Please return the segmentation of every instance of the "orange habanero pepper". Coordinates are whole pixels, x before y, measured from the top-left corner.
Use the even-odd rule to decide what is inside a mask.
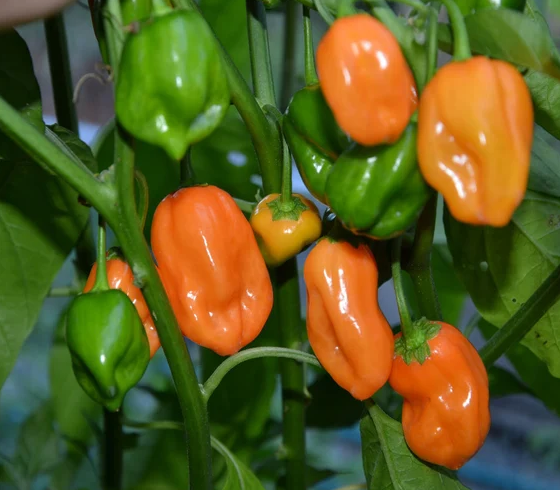
[[[217,187],[208,185],[184,188],[168,196],[158,205],[153,220],[151,232],[151,244],[165,288],[183,334],[197,344],[211,349],[221,356],[234,354],[255,339],[262,329],[271,311],[273,299],[272,284],[264,261],[249,223],[230,195]]]
[[[426,181],[442,194],[451,213],[458,221],[478,225],[505,226],[524,196],[529,172],[534,117],[531,96],[523,78],[513,66],[505,62],[479,56],[463,61],[452,62],[441,68],[426,87],[420,99],[417,150],[420,169]]]
[[[317,67],[323,93],[340,127],[355,141],[363,145],[370,146],[393,143],[397,141],[406,127],[417,105],[417,93],[414,78],[395,37],[382,23],[367,14],[359,14],[337,19],[322,39],[317,50]]]
[[[292,194],[292,200],[286,204],[293,207],[292,212],[282,209],[281,194],[270,194],[260,201],[251,214],[250,221],[262,254],[268,266],[278,266],[299,253],[320,237],[322,228],[322,221],[317,208],[313,202],[298,194]]]
[[[134,285],[134,276],[130,267],[125,261],[118,258],[110,258],[106,263],[108,281],[110,289],[118,289],[124,292],[129,298],[136,308],[145,330],[149,342],[150,350],[150,355],[152,358],[161,345],[149,308],[140,289]],[[97,263],[95,263],[92,268],[83,291],[85,293],[91,290],[94,286],[97,270]]]
[[[396,335],[396,353],[389,381],[393,389],[404,397],[402,420],[405,439],[411,450],[420,458],[428,462],[456,470],[468,461],[482,446],[490,428],[489,391],[487,372],[476,350],[463,334],[451,325],[440,322],[429,322],[433,325],[439,325],[440,329],[428,342],[430,353],[421,365],[416,359],[407,364],[399,353],[399,341],[401,334]]]
[[[365,244],[360,244],[357,248],[347,242],[325,238],[319,241],[306,259],[304,273],[308,299],[307,310],[307,329],[309,340],[315,354],[323,366],[336,382],[358,400],[367,399],[385,384],[390,374],[394,343],[392,331],[377,303],[378,271],[373,254]]]

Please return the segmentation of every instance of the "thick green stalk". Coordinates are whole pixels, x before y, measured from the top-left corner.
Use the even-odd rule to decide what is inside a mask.
[[[411,255],[405,267],[405,269],[411,277],[416,295],[419,305],[421,315],[431,320],[442,320],[441,311],[432,274],[431,261],[432,244],[434,236],[438,194],[434,193],[425,206],[417,222],[413,245]]]
[[[453,57],[454,61],[461,61],[471,57],[471,53],[468,34],[463,16],[458,6],[454,0],[440,0],[446,9],[452,27],[453,35],[453,44],[454,48],[453,53]]]
[[[134,152],[120,129],[115,133],[116,143],[116,178],[119,196],[118,214],[108,221],[117,236],[127,260],[131,264],[135,277],[140,283],[145,298],[153,314],[157,331],[170,368],[177,392],[187,433],[190,486],[191,490],[210,490],[212,485],[210,435],[205,403],[200,390],[194,367],[178,325],[155,267],[136,214],[134,195]]]
[[[298,4],[293,0],[287,0],[285,6],[286,11],[284,21],[284,39],[283,56],[282,79],[281,86],[280,109],[282,112],[286,109],[294,91],[294,77],[296,69],[295,65],[296,57],[296,40],[297,10]]]
[[[315,61],[313,39],[312,25],[310,15],[310,11],[308,7],[304,6],[303,9],[303,19],[304,41],[304,50],[305,82],[307,86],[318,84],[318,78],[315,66]]]
[[[73,89],[72,85],[71,72],[63,14],[61,13],[44,21],[48,54],[55,106],[55,110],[58,124],[78,134],[78,121],[73,101]]]
[[[251,136],[260,167],[263,180],[263,188],[266,195],[280,188],[281,172],[280,172],[282,153],[280,139],[275,128],[275,124],[268,120],[243,77],[227,53],[226,49],[221,45],[223,58],[233,103],[244,121]],[[173,0],[174,4],[178,7],[200,11],[194,0]]]
[[[106,291],[110,289],[107,275],[106,258],[106,225],[104,219],[99,215],[98,237],[97,244],[97,267],[95,281],[94,285],[91,291],[96,292]]]
[[[543,283],[503,326],[488,341],[479,352],[484,363],[488,368],[498,359],[512,346],[520,341],[533,327],[542,317],[560,298],[560,266],[558,266],[548,277]]]
[[[306,401],[304,367],[302,363],[294,360],[282,359],[280,363],[282,386],[283,420],[283,443],[285,452],[286,470],[286,488],[293,490],[306,490],[306,473],[305,410]],[[296,259],[292,258],[275,270],[275,298],[279,306],[278,310],[280,327],[280,345],[289,349],[301,350],[302,338],[298,269]]]
[[[123,435],[119,412],[112,412],[104,409],[104,437],[102,445],[102,472],[101,477],[103,490],[120,490],[121,486],[123,463]]]
[[[414,328],[408,307],[402,281],[401,260],[401,251],[402,239],[400,237],[394,239],[391,246],[391,265],[392,277],[401,325],[401,330],[405,339],[410,339],[414,334]]]

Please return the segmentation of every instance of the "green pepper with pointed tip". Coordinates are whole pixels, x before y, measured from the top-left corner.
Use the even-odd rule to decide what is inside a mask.
[[[67,313],[66,335],[74,373],[80,385],[90,397],[111,411],[116,411],[121,407],[124,395],[140,380],[148,365],[150,358],[150,351],[147,337],[136,309],[125,293],[119,290],[106,290],[98,292],[92,292],[80,295],[74,299]]]

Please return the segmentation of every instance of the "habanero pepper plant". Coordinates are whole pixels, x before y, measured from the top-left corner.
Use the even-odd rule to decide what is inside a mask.
[[[285,0],[88,0],[92,28],[114,97],[114,117],[100,132],[91,150],[79,137],[63,14],[44,20],[58,124],[45,125],[38,84],[27,45],[14,26],[34,16],[0,5],[0,386],[6,382],[47,298],[67,297],[49,352],[49,395],[21,426],[15,447],[0,447],[0,483],[8,488],[249,490],[360,489],[438,490],[467,488],[469,459],[485,460],[484,442],[492,437],[492,399],[518,393],[541,399],[550,411],[560,414],[560,157],[560,54],[536,0],[421,1]],[[362,457],[345,468],[337,461],[333,429],[350,428],[361,443]],[[392,324],[378,289],[391,278],[399,316]],[[52,286],[60,268],[71,255],[74,279],[67,287]],[[334,442],[314,454],[308,428]],[[65,2],[53,2],[36,11],[36,18],[50,14]],[[304,185],[294,191],[293,161]],[[509,361],[507,370],[494,364],[503,356]],[[437,65],[441,52],[453,58]]]

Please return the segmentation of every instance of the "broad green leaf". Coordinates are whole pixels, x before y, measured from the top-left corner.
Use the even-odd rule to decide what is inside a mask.
[[[223,490],[264,490],[264,488],[252,471],[242,462],[223,444],[217,438],[212,438],[212,446],[225,460],[227,467],[227,471],[224,485],[220,488]]]
[[[500,328],[534,292],[560,262],[560,198],[528,190],[522,203],[515,213],[509,225],[503,228],[481,227],[470,226],[454,220],[449,213],[445,213],[445,224],[449,247],[453,256],[455,268],[465,285],[482,317]],[[551,375],[560,378],[560,302],[552,307],[524,338],[521,342],[548,365]]]
[[[60,457],[58,451],[58,437],[53,426],[53,421],[51,408],[49,404],[44,404],[35,412],[30,415],[24,422],[20,429],[14,460],[24,468],[26,476],[32,479],[38,475],[51,469],[59,462]]]
[[[532,394],[531,390],[521,382],[519,380],[516,376],[509,371],[497,366],[492,366],[488,369],[489,387],[490,393],[492,397],[500,397],[515,394],[525,393]]]
[[[81,451],[76,450],[76,445],[86,445],[92,441],[93,435],[89,421],[99,419],[101,412],[101,407],[87,395],[76,381],[72,368],[70,354],[65,340],[66,312],[64,312],[59,321],[51,351],[49,366],[50,387],[54,421],[55,421],[62,436],[69,439],[67,446],[67,463],[56,471],[51,480],[51,486],[61,489],[69,488],[85,454]]]
[[[0,160],[0,255],[3,259],[0,263],[0,362],[0,387],[13,367],[19,350],[35,324],[42,304],[57,273],[76,242],[86,223],[90,211],[78,202],[78,195],[71,187],[55,176],[49,174],[38,165],[28,159]],[[93,165],[94,161],[87,146],[71,133],[56,126],[50,129],[46,128],[51,138],[57,140],[67,153],[71,154],[74,148],[85,160],[86,164]]]
[[[505,60],[511,63],[545,73],[556,78],[560,78],[560,58],[556,49],[546,22],[542,22],[537,19],[509,9],[486,9],[464,17],[473,53]],[[438,34],[440,48],[447,52],[452,52],[452,40],[451,29],[448,24],[440,24]]]
[[[426,464],[416,457],[409,449],[404,438],[401,424],[388,416],[377,405],[373,405],[362,419],[360,425],[360,430],[362,441],[362,456],[368,490],[463,490],[467,488],[458,481],[455,474],[444,468]]]
[[[535,111],[535,122],[544,128],[552,135],[560,139],[560,82],[558,79],[537,71],[529,70],[525,75],[525,80],[531,93]]]
[[[337,428],[348,427],[359,421],[364,412],[364,404],[352,397],[347,391],[342,388],[326,373],[321,373],[309,388],[309,392],[312,400],[306,410],[306,423],[307,427],[325,428]]]
[[[531,391],[533,395],[537,397],[551,410],[560,416],[560,379],[552,376],[549,371],[546,364],[535,356],[530,350],[522,345],[518,344],[509,349],[506,353],[506,356],[513,365],[521,379]],[[483,319],[478,324],[478,328],[486,339],[489,339],[498,329]]]
[[[553,138],[541,128],[537,126],[535,131],[531,154],[531,165],[528,186],[530,190],[560,198],[560,151],[558,151],[558,141]]]

